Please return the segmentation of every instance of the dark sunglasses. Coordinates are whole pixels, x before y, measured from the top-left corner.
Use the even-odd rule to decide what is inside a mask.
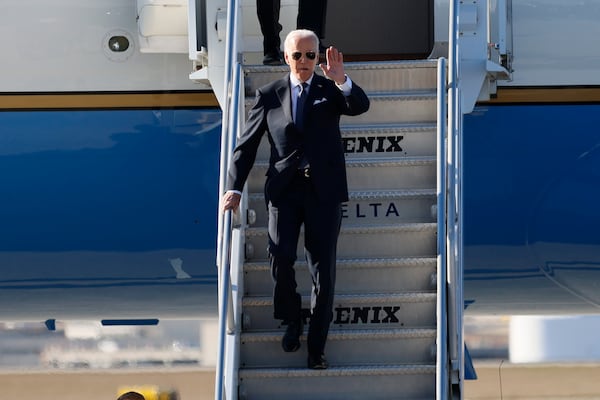
[[[312,51],[310,51],[305,53],[306,58],[313,60],[316,58],[316,52]],[[301,58],[303,54],[300,52],[293,52],[291,55],[293,59],[297,61]]]

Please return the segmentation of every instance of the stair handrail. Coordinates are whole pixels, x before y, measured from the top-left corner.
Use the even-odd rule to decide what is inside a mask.
[[[463,292],[462,225],[462,133],[462,98],[460,76],[459,16],[461,0],[450,0],[448,80],[448,126],[447,163],[448,167],[447,208],[447,278],[449,287],[448,294],[448,349],[451,384],[456,387],[450,393],[458,393],[460,399],[463,395],[464,365],[463,310],[464,305]]]
[[[447,63],[445,58],[439,58],[437,64],[437,225],[438,229],[437,250],[437,307],[436,312],[437,316],[436,367],[436,400],[447,400],[449,395],[448,335],[447,312],[448,308],[447,285],[447,231],[446,220],[448,167],[447,162],[447,148],[446,144],[447,134]]]
[[[241,80],[241,65],[237,59],[238,49],[238,27],[239,15],[238,0],[228,0],[227,13],[227,26],[224,75],[225,98],[222,119],[219,188],[219,200],[224,193],[227,176],[227,171],[233,150],[239,127]],[[231,256],[233,211],[222,213],[219,208],[217,243],[217,264],[219,279],[218,301],[219,307],[219,322],[217,368],[215,378],[215,400],[224,400],[225,377],[224,373],[226,353],[225,343],[227,335],[235,332],[235,327],[231,278]]]

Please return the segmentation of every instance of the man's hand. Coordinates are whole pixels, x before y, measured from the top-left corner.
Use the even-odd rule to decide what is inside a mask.
[[[224,195],[222,199],[222,211],[225,212],[228,210],[232,210],[236,213],[239,206],[241,198],[240,194],[233,192],[229,191],[224,194]]]
[[[321,63],[320,67],[327,78],[332,80],[341,85],[345,82],[346,78],[344,70],[343,59],[343,54],[334,47],[330,46],[326,51],[326,57],[327,63]]]

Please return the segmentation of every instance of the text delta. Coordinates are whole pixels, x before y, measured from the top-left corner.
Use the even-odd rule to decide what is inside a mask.
[[[383,203],[379,202],[370,202],[372,203],[364,204],[356,203],[352,208],[346,203],[342,203],[342,218],[379,218],[383,217],[387,218],[391,216],[399,217],[400,215],[397,207],[394,202]]]

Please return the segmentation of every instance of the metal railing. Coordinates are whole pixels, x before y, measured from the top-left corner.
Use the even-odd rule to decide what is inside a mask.
[[[224,79],[225,99],[222,120],[219,191],[218,195],[222,196],[225,190],[228,167],[240,126],[240,102],[242,87],[242,67],[237,59],[238,49],[238,25],[239,13],[237,0],[229,0],[227,8],[227,25]],[[217,247],[217,264],[219,279],[219,322],[217,367],[215,381],[215,400],[227,399],[224,393],[225,385],[225,364],[227,335],[235,332],[231,276],[232,210],[222,214],[219,209]]]
[[[447,148],[446,144],[447,130],[447,64],[445,58],[439,58],[437,65],[437,208],[437,216],[438,236],[437,253],[438,257],[437,264],[437,318],[436,387],[436,400],[448,400],[449,390],[449,384],[447,372],[449,368],[448,357],[448,335],[447,312],[448,308],[447,293],[447,228],[446,224],[447,190]]]
[[[448,259],[447,282],[449,286],[448,297],[448,352],[451,371],[450,377],[452,385],[458,385],[461,399],[464,377],[463,308],[463,271],[462,248],[462,197],[461,193],[462,177],[462,120],[459,61],[460,56],[458,15],[461,0],[452,0],[450,4],[448,86],[448,137],[447,150],[448,180],[447,203],[447,255]]]

